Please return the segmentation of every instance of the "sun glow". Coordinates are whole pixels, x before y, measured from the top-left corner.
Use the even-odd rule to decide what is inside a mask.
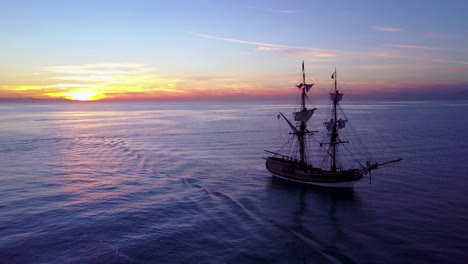
[[[99,100],[105,98],[104,94],[98,92],[90,91],[72,91],[74,92],[69,92],[65,94],[65,98],[72,100],[81,101],[92,101]]]

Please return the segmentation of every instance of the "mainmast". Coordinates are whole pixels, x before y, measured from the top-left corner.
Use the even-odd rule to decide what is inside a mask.
[[[300,145],[300,161],[302,164],[306,163],[305,160],[306,160],[305,153],[305,137],[307,124],[306,122],[308,121],[301,120],[300,128],[298,136],[299,143]],[[304,66],[304,62],[303,60],[302,67],[302,75],[303,79],[302,83],[301,104],[301,111],[306,112],[307,112],[307,109],[305,105],[306,89],[305,75]]]

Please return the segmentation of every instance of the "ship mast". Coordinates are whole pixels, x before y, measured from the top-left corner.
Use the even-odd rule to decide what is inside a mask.
[[[306,163],[305,150],[305,140],[306,128],[306,124],[307,123],[302,120],[300,126],[299,135],[298,133],[298,138],[300,146],[300,160],[301,164],[305,164]],[[304,66],[304,62],[303,60],[302,67],[302,78],[303,76],[301,99],[301,111],[306,112],[307,110],[306,105],[305,107],[306,88],[305,75]]]
[[[335,70],[332,76],[332,79],[334,79],[334,93],[330,93],[332,101],[333,101],[333,108],[334,124],[332,130],[330,139],[331,153],[331,170],[333,173],[336,172],[337,167],[337,163],[336,161],[337,157],[338,143],[339,145],[338,138],[338,128],[337,109],[337,105],[341,98],[342,94],[340,95],[337,89],[337,78],[336,67]]]

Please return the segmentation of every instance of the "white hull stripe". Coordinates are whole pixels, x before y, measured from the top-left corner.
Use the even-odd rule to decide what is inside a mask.
[[[355,183],[359,181],[360,180],[344,182],[334,183],[328,183],[310,182],[298,180],[293,179],[278,175],[279,174],[272,173],[273,175],[274,176],[285,180],[297,182],[311,185],[327,187],[346,188],[352,188],[355,184]]]

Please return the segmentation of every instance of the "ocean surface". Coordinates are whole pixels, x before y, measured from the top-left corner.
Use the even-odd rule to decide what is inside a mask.
[[[428,102],[363,102],[360,106],[343,104],[350,123],[376,158],[391,156],[394,152],[403,158],[402,162],[378,170],[357,184],[353,191],[337,191],[308,187],[273,179],[264,166],[265,149],[276,151],[287,137],[283,132],[287,125],[276,117],[280,110],[290,117],[294,109],[287,103],[248,102],[238,103],[7,103],[0,104],[0,263],[468,263],[468,102]],[[325,106],[319,106],[320,112],[326,113]],[[366,124],[371,119],[372,126]]]

